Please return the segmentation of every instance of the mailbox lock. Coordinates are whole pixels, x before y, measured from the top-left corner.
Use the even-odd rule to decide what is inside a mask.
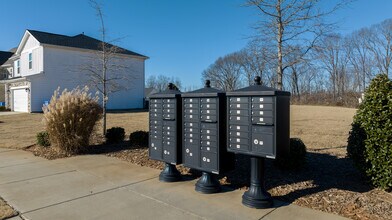
[[[186,149],[186,153],[189,153],[189,149]]]
[[[258,139],[254,139],[254,144],[257,144],[255,145],[259,144],[259,143]]]
[[[207,160],[206,157],[203,157],[203,161],[205,162]]]

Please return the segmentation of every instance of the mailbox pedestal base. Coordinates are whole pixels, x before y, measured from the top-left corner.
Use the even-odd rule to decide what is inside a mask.
[[[219,182],[215,177],[213,174],[206,172],[202,172],[202,176],[200,178],[197,182],[195,188],[196,191],[201,193],[208,194],[216,193],[221,191],[221,187]]]
[[[273,206],[273,201],[271,195],[265,190],[264,181],[264,158],[255,157],[251,157],[251,175],[250,186],[249,190],[244,193],[242,197],[242,203],[246,206],[259,209],[264,208],[269,208]]]
[[[168,163],[165,163],[165,166],[163,170],[160,174],[159,176],[159,180],[163,182],[175,182],[180,180],[181,178],[180,172],[176,169],[176,166]]]

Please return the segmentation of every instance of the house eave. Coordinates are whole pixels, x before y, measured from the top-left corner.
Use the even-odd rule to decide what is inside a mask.
[[[0,83],[4,84],[7,83],[12,83],[17,82],[26,81],[27,78],[25,77],[14,77],[14,78],[2,80],[0,80]]]

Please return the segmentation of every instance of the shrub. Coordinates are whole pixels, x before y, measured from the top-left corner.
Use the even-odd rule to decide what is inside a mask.
[[[364,170],[366,175],[369,177],[373,185],[388,190],[392,190],[392,81],[384,74],[379,74],[371,82],[368,88],[365,92],[365,98],[363,102],[359,107],[355,116],[352,131],[350,134],[348,147],[348,154],[361,169],[359,170]],[[363,137],[367,137],[362,142],[358,140],[358,143],[354,143],[350,140],[355,138],[353,136],[359,133],[355,127],[357,124],[364,132]]]
[[[105,136],[106,138],[106,142],[109,143],[118,143],[124,140],[125,135],[125,131],[124,128],[120,127],[113,127],[109,129],[108,129]]]
[[[10,109],[8,109],[4,106],[0,106],[0,111],[10,111]]]
[[[102,117],[102,109],[98,103],[98,97],[92,98],[88,91],[88,87],[81,89],[77,88],[71,91],[64,90],[60,96],[59,89],[56,90],[53,95],[49,104],[43,107],[44,115],[44,120],[46,125],[46,129],[49,135],[51,143],[56,146],[62,151],[68,154],[75,154],[81,152],[88,146],[90,137],[98,120]]]
[[[303,167],[306,161],[306,147],[302,140],[298,138],[290,138],[290,150],[289,154],[282,157],[278,157],[274,162],[275,165],[279,168],[283,170],[295,170],[299,169]]]
[[[131,133],[129,138],[131,145],[141,146],[143,147],[147,147],[148,145],[149,133],[145,131],[136,131],[132,133]]]
[[[51,145],[50,143],[49,136],[48,132],[44,131],[42,132],[37,133],[36,138],[37,140],[37,144],[44,147],[47,147]]]
[[[365,172],[368,165],[366,162],[364,153],[365,151],[365,146],[366,134],[364,130],[356,120],[354,118],[354,121],[351,126],[352,126],[348,139],[347,152],[348,157],[349,157],[353,160],[354,164],[357,168],[363,172]]]

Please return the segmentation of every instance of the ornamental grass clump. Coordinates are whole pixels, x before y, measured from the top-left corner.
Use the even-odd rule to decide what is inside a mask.
[[[61,151],[68,154],[76,154],[82,152],[89,144],[89,140],[94,130],[95,125],[102,118],[102,108],[98,103],[98,97],[92,97],[90,93],[88,93],[88,86],[81,89],[77,88],[71,91],[65,90],[60,94],[59,89],[56,89],[50,101],[49,105],[43,107],[46,130],[49,135],[51,144],[57,147]]]

